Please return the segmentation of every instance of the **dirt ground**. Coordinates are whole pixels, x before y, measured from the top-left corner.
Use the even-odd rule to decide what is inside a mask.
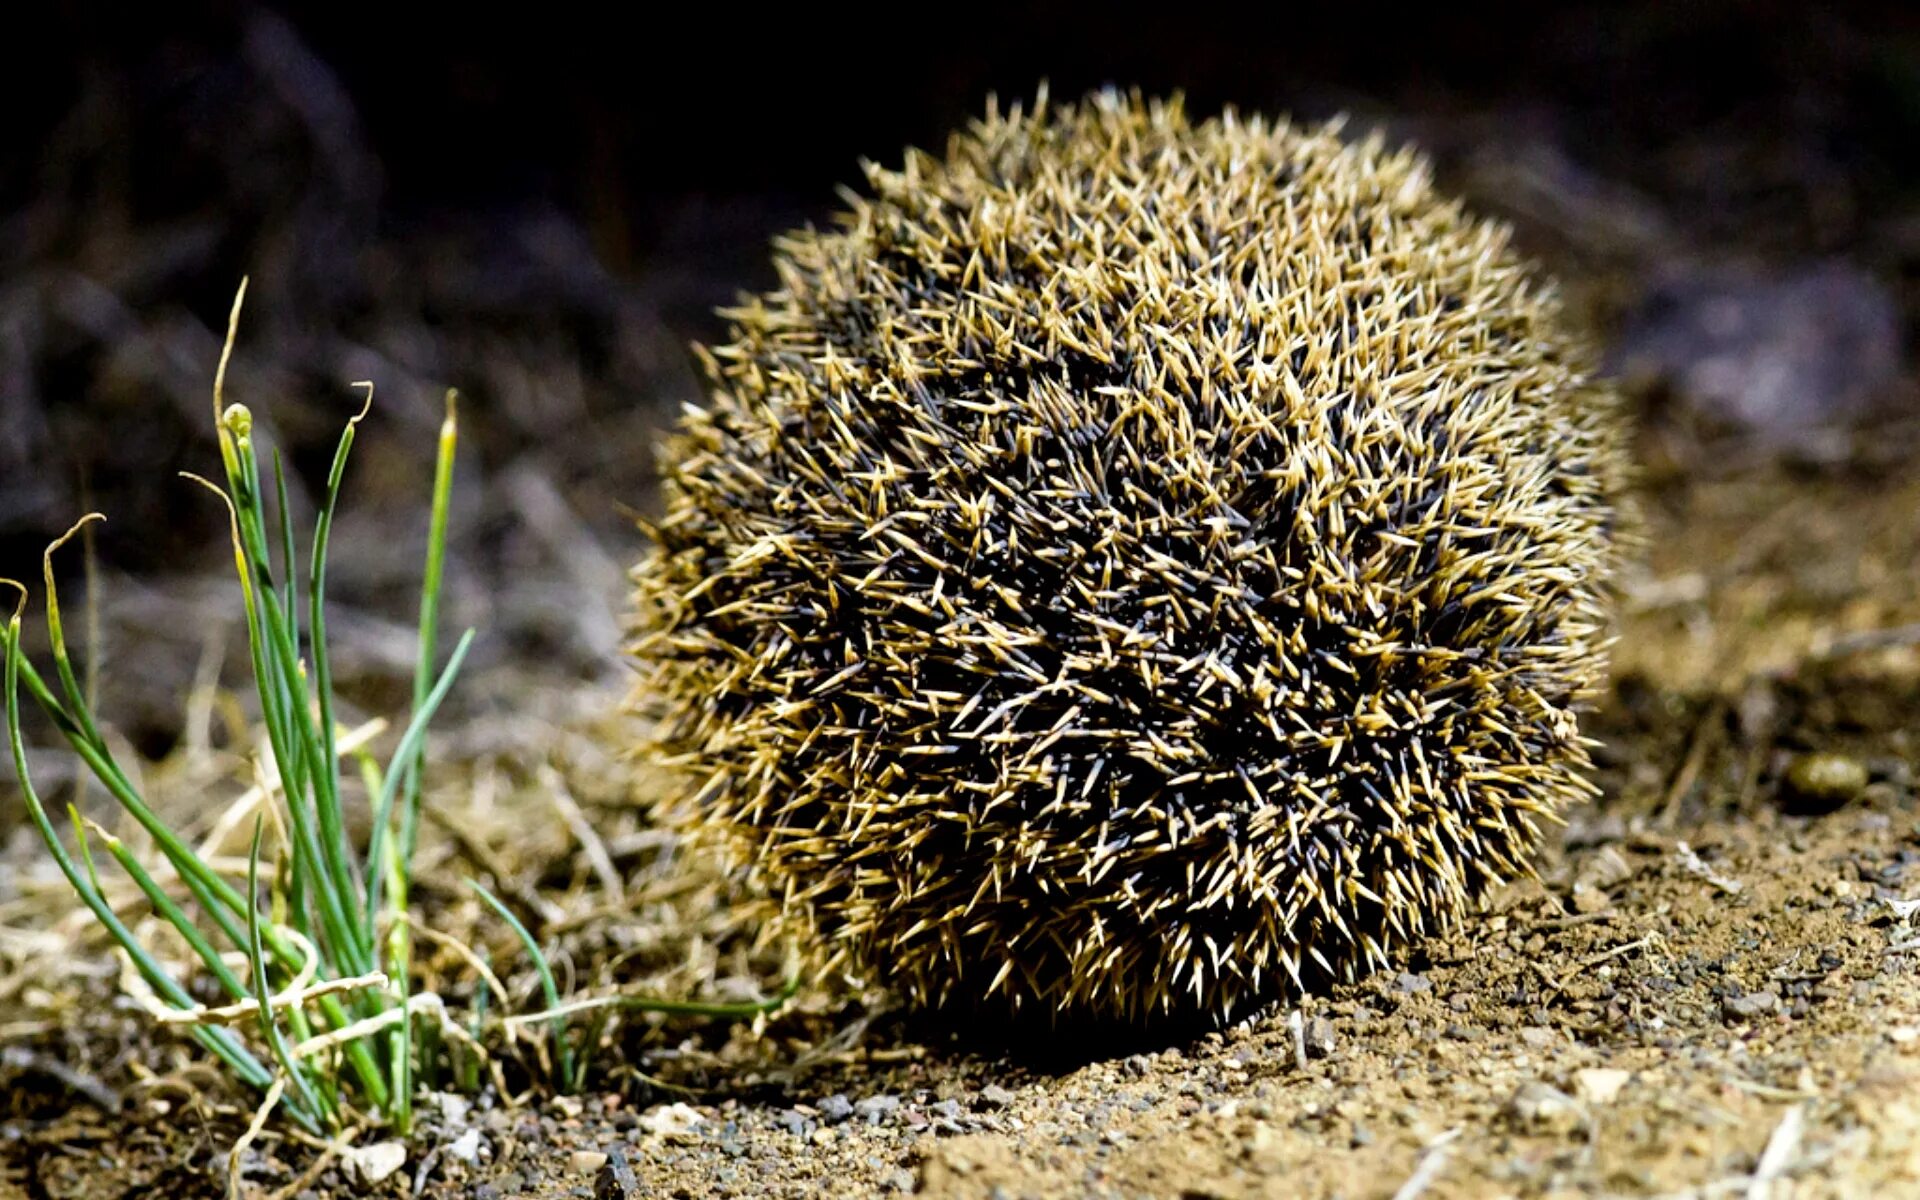
[[[1920,464],[1912,426],[1881,426],[1804,462],[1750,459],[1655,424],[1645,435],[1647,564],[1627,581],[1614,687],[1594,718],[1605,794],[1542,848],[1539,881],[1516,885],[1400,969],[1206,1035],[1164,1035],[1128,1045],[921,1023],[830,984],[817,984],[760,1030],[710,1022],[640,1023],[614,1033],[589,1094],[519,1106],[496,1095],[445,1101],[394,1174],[374,1185],[329,1151],[272,1134],[245,1161],[248,1194],[287,1196],[791,1196],[911,1193],[933,1197],[1920,1196],[1920,930],[1910,922],[1920,890],[1920,806],[1913,767],[1919,695]],[[0,1199],[222,1194],[226,1149],[244,1125],[245,1103],[114,1004],[111,966],[40,957],[17,898],[6,912],[9,1018],[0,1070]],[[520,853],[534,864],[516,877],[554,892],[576,967],[653,955],[653,987],[748,989],[773,966],[725,921],[726,896],[693,864],[656,853],[598,744],[612,693],[586,688],[547,717],[582,747],[565,759],[622,865],[641,855],[635,891],[614,902],[555,818],[513,787],[470,789],[428,857]]]

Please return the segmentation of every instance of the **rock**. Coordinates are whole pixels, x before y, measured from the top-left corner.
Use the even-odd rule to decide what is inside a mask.
[[[1432,987],[1431,981],[1425,975],[1403,972],[1395,978],[1393,985],[1394,990],[1404,995],[1422,994],[1430,991]]]
[[[840,1123],[852,1117],[854,1110],[852,1102],[843,1094],[835,1094],[824,1099],[817,1106],[823,1121],[834,1124]]]
[[[1332,1021],[1322,1016],[1316,1016],[1307,1022],[1304,1029],[1304,1039],[1306,1051],[1309,1058],[1325,1058],[1332,1055],[1337,1045],[1337,1032]]]
[[[1575,873],[1574,882],[1576,893],[1583,886],[1602,891],[1609,889],[1630,878],[1634,872],[1634,867],[1615,845],[1608,844],[1582,859]]]
[[[432,1119],[443,1125],[461,1127],[467,1124],[472,1113],[473,1105],[471,1098],[455,1093],[434,1091],[423,1094],[418,1103],[418,1108],[431,1115]]]
[[[991,1109],[1003,1109],[1012,1104],[1016,1098],[1013,1092],[997,1084],[988,1084],[979,1092],[979,1099],[982,1106]]]
[[[901,1106],[901,1100],[896,1096],[883,1094],[863,1099],[854,1105],[854,1112],[871,1125],[877,1125],[896,1115]]]
[[[1857,797],[1867,786],[1869,778],[1865,764],[1850,756],[1828,752],[1814,752],[1797,756],[1788,766],[1784,777],[1786,806],[1792,811],[1811,814],[1832,812]]]
[[[609,1154],[591,1150],[575,1150],[569,1157],[569,1166],[571,1170],[580,1173],[597,1172],[609,1162]]]
[[[469,1128],[458,1137],[444,1144],[444,1151],[447,1156],[469,1165],[478,1164],[484,1148],[484,1138],[479,1128]]]
[[[637,1200],[641,1193],[637,1177],[623,1151],[616,1148],[609,1151],[596,1179],[594,1193],[595,1200]]]
[[[342,1153],[342,1158],[351,1177],[361,1186],[371,1186],[381,1183],[399,1171],[407,1162],[407,1149],[403,1143],[396,1141],[383,1141],[366,1146],[349,1148]]]
[[[1614,1068],[1586,1068],[1573,1072],[1573,1081],[1575,1093],[1579,1100],[1588,1105],[1603,1105],[1612,1103],[1632,1077],[1630,1072]]]
[[[699,1112],[683,1102],[656,1106],[641,1114],[639,1126],[648,1133],[666,1140],[683,1141],[697,1139],[699,1126],[705,1123],[705,1119]]]
[[[1764,989],[1739,996],[1723,997],[1722,1006],[1724,1015],[1731,1020],[1748,1020],[1775,1012],[1780,1008],[1780,996],[1771,989]]]
[[[1577,914],[1590,914],[1603,911],[1611,906],[1611,900],[1604,890],[1588,883],[1576,881],[1573,885],[1571,892],[1572,906]]]
[[[1506,1112],[1522,1129],[1537,1133],[1563,1135],[1577,1130],[1586,1123],[1586,1111],[1574,1098],[1544,1082],[1534,1081],[1523,1085],[1508,1102]]]

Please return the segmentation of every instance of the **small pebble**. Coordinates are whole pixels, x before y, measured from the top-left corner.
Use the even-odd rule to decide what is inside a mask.
[[[1566,1134],[1578,1129],[1585,1121],[1585,1111],[1574,1098],[1543,1082],[1535,1081],[1523,1085],[1508,1102],[1507,1113],[1522,1127],[1535,1132],[1554,1134]]]
[[[1785,773],[1786,799],[1792,810],[1805,813],[1833,812],[1858,796],[1868,783],[1868,771],[1864,764],[1851,756],[1829,752],[1814,752],[1797,756],[1790,763]]]
[[[1015,1093],[997,1084],[988,1084],[979,1092],[979,1099],[983,1107],[994,1109],[1006,1108],[1015,1101]]]
[[[483,1136],[479,1128],[469,1128],[457,1138],[445,1144],[445,1153],[450,1157],[469,1165],[475,1164],[479,1161],[483,1148]]]
[[[877,1125],[896,1114],[901,1106],[901,1100],[895,1096],[885,1094],[863,1099],[854,1105],[855,1113],[872,1125]]]
[[[1722,1004],[1723,1012],[1729,1019],[1744,1020],[1772,1013],[1780,1008],[1780,996],[1769,988],[1737,996],[1724,997]]]
[[[823,1120],[835,1124],[845,1121],[854,1114],[854,1104],[843,1094],[836,1094],[823,1099],[817,1107]]]
[[[1332,1055],[1337,1045],[1337,1033],[1333,1022],[1326,1017],[1316,1016],[1306,1023],[1304,1031],[1304,1041],[1309,1058],[1324,1058]]]
[[[640,1187],[635,1173],[623,1152],[617,1148],[609,1151],[607,1158],[596,1179],[594,1193],[595,1200],[636,1200],[640,1195]]]
[[[383,1182],[401,1169],[407,1161],[407,1147],[402,1143],[390,1140],[359,1147],[352,1147],[341,1154],[349,1174],[360,1186],[370,1186]]]
[[[1573,1072],[1574,1090],[1579,1099],[1590,1105],[1603,1105],[1612,1103],[1630,1080],[1632,1073],[1616,1068],[1586,1068]]]
[[[1603,911],[1610,907],[1611,901],[1606,892],[1600,887],[1582,881],[1574,883],[1571,894],[1572,906],[1577,914],[1588,915]]]
[[[1397,976],[1394,982],[1394,989],[1400,993],[1409,995],[1425,993],[1431,990],[1432,986],[1431,982],[1425,975],[1403,972]]]

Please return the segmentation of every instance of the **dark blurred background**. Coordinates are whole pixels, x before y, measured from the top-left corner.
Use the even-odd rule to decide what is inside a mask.
[[[935,148],[993,93],[1021,99],[1044,78],[1058,98],[1110,83],[1184,92],[1201,114],[1225,105],[1351,120],[1427,147],[1448,185],[1514,225],[1602,336],[1650,422],[1733,438],[1745,453],[1823,456],[1862,421],[1914,408],[1906,367],[1920,301],[1920,24],[1911,4],[1714,3],[1172,6],[1070,4],[751,8],[695,4],[656,14],[563,3],[518,7],[189,3],[50,6],[0,47],[0,574],[37,578],[41,546],[87,508],[110,515],[96,545],[126,639],[193,642],[215,593],[161,580],[197,579],[223,563],[220,512],[173,472],[215,468],[208,389],[235,284],[253,278],[228,398],[250,403],[288,454],[305,510],[363,378],[378,386],[343,518],[335,577],[369,666],[410,662],[403,621],[418,561],[433,435],[445,386],[465,394],[456,615],[489,628],[488,655],[589,675],[605,671],[618,637],[621,571],[638,549],[621,506],[647,507],[654,432],[698,391],[685,344],[723,332],[710,309],[768,281],[767,240],[793,224],[828,219],[863,155],[893,162],[907,143]]]

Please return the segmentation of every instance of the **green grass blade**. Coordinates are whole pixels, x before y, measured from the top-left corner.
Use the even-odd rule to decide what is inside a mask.
[[[248,894],[252,900],[248,912],[249,956],[254,992],[259,1008],[260,1023],[263,1036],[288,1077],[291,1090],[299,1107],[311,1112],[327,1115],[320,1099],[314,1092],[304,1065],[293,1057],[280,1030],[272,1005],[272,991],[262,937],[259,904],[259,864],[263,824],[256,816],[249,855]]]
[[[498,898],[476,880],[468,879],[467,884],[516,934],[533,963],[541,984],[544,997],[549,1008],[560,1007],[559,993],[548,959],[529,931]],[[571,1048],[566,1038],[567,1018],[560,1016],[554,1018],[550,1025],[554,1048],[556,1070],[563,1090],[571,1085],[573,1076]]]
[[[446,397],[446,407],[437,450],[427,553],[422,585],[414,698],[416,712],[426,704],[431,691],[437,657],[439,609],[443,587],[451,501],[451,490],[458,440],[457,393],[450,390]],[[424,740],[409,759],[396,760],[406,771],[402,862],[411,862],[417,836],[420,793],[420,767],[425,751]]]
[[[340,437],[329,474],[324,502],[317,517],[310,564],[308,613],[314,688],[318,703],[321,763],[327,793],[334,801],[323,815],[323,830],[340,875],[339,885],[357,896],[365,894],[365,865],[356,860],[345,836],[340,803],[342,789],[329,650],[325,620],[326,571],[332,524],[358,425],[366,416],[372,403],[372,387],[368,385],[366,401],[359,413],[349,420]],[[373,949],[370,940],[362,944],[370,955]]]
[[[258,466],[248,427],[235,434],[234,442],[239,468],[233,502],[241,535],[243,569],[251,575],[248,591],[257,597],[258,644],[251,646],[263,712],[270,709],[278,720],[269,721],[269,737],[279,769],[293,833],[292,858],[295,892],[311,893],[322,933],[318,939],[328,970],[355,975],[372,970],[372,958],[361,935],[363,925],[357,896],[334,882],[345,874],[330,869],[317,810],[325,807],[308,788],[320,768],[321,737],[307,699],[306,683],[299,666],[294,624],[281,606],[266,548]],[[304,907],[296,898],[292,911],[301,913]]]
[[[393,763],[382,778],[381,789],[374,803],[372,831],[370,836],[369,864],[379,864],[387,853],[387,834],[401,777],[398,765],[414,758],[424,738],[429,723],[451,687],[475,637],[474,631],[468,630],[462,637],[424,704],[415,712],[394,754]],[[384,872],[376,865],[369,865],[369,920],[379,911]]]
[[[52,561],[55,553],[91,523],[106,519],[97,512],[85,516],[46,548],[43,554],[43,575],[46,591],[46,611],[49,638],[55,660],[57,676],[68,702],[73,708],[79,727],[92,744],[104,752],[105,743],[86,701],[86,692],[79,684],[71,662],[65,637]]]
[[[297,561],[290,507],[281,455],[274,451],[275,485],[280,518],[281,560],[286,576],[279,613],[269,612],[269,620],[284,622],[284,632],[276,632],[275,642],[286,644],[293,657],[288,678],[291,704],[298,707],[299,717],[291,722],[289,744],[302,764],[299,775],[311,785],[308,795],[318,827],[316,837],[323,877],[308,880],[309,885],[332,893],[328,905],[341,913],[341,932],[357,939],[354,945],[341,949],[342,958],[359,966],[371,965],[373,948],[360,938],[364,927],[359,901],[361,890],[355,879],[345,838],[333,726],[330,676],[315,680],[319,711],[317,720],[308,713],[308,679],[299,671],[298,649],[301,644]],[[309,605],[310,622],[322,601],[318,578],[324,570],[324,545],[316,538],[312,594]],[[324,630],[315,626],[307,643],[316,661],[324,661]],[[295,803],[295,793],[289,791],[289,803]],[[330,481],[329,512],[333,489]]]
[[[166,1002],[182,1009],[192,1008],[191,996],[146,951],[74,862],[54,828],[33,785],[21,727],[18,693],[23,658],[19,617],[16,612],[5,632],[4,705],[8,740],[20,789],[33,825],[74,892],[131,959],[139,972]],[[194,1037],[246,1084],[263,1090],[271,1084],[271,1074],[228,1030],[195,1026]],[[304,1123],[315,1129],[310,1118]]]
[[[451,500],[451,485],[458,440],[457,393],[449,389],[436,458],[427,553],[422,584],[414,697],[415,714],[426,713],[435,688],[432,683],[437,658],[439,609],[443,584]],[[393,767],[402,776],[404,799],[399,837],[400,847],[392,876],[394,909],[401,914],[408,912],[412,863],[417,843],[425,745],[424,732],[409,754],[397,757]],[[396,980],[402,1005],[407,1003],[410,986],[411,935],[404,921],[395,921],[389,950],[390,972]],[[411,1071],[415,1057],[412,1022],[403,1022],[396,1052],[396,1090],[404,1109],[412,1093]],[[411,1113],[402,1112],[403,1125]]]
[[[147,898],[155,912],[174,926],[234,1000],[244,999],[249,993],[199,928],[159,885],[155,879],[117,837],[95,825],[103,844]],[[209,897],[196,888],[192,876],[181,876],[195,899],[233,945],[243,953],[250,953],[251,936],[236,927],[231,916]],[[303,1040],[312,1034],[306,1014],[296,1009],[288,1014],[296,1036]],[[68,806],[84,853],[86,845],[80,814]],[[89,856],[88,867],[91,875],[92,864]]]
[[[66,710],[23,653],[12,657],[17,679],[54,724],[70,747],[121,806],[151,837],[203,907],[217,919],[239,949],[246,946],[235,922],[245,916],[248,907],[234,886],[209,868],[146,804],[96,732],[88,734],[92,719],[83,695],[74,695],[75,705],[85,721]],[[265,1088],[271,1077],[226,1030],[196,1029],[193,1036],[248,1082]],[[346,1046],[346,1054],[365,1095],[375,1108],[385,1108],[388,1084],[365,1043],[357,1041]],[[301,954],[274,931],[267,931],[267,946],[278,962],[291,971],[303,961]],[[316,1001],[330,1028],[345,1027],[351,1020],[339,996],[326,996]],[[236,524],[234,545],[236,561],[250,613],[253,601],[250,581],[241,555]],[[192,477],[228,502],[225,494],[206,480]],[[18,694],[10,688],[6,700],[11,705]],[[63,858],[64,849],[53,846],[56,859]]]
[[[295,556],[295,539],[283,460],[280,450],[276,447],[273,452],[273,463],[281,553],[280,564],[285,577],[282,582],[281,605],[296,651],[300,643],[300,623],[297,560]]]
[[[117,837],[95,825],[96,832],[109,853],[140,889],[155,912],[176,929],[234,1001],[242,999],[248,994],[245,986],[232,971],[190,917],[165,892]],[[93,865],[87,846],[84,822],[77,810],[69,805],[69,813],[91,877]]]

